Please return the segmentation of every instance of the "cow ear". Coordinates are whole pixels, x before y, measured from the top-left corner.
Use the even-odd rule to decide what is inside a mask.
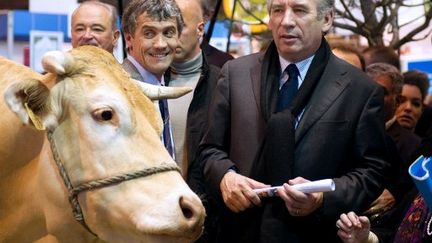
[[[36,129],[41,130],[45,129],[41,118],[46,114],[48,97],[49,97],[49,90],[43,83],[38,80],[28,80],[19,82],[13,84],[8,87],[4,94],[4,98],[8,106],[18,117],[25,125],[32,124]]]
[[[133,79],[132,80],[139,86],[141,90],[146,96],[152,100],[167,99],[171,99],[180,97],[192,91],[194,89],[190,87],[173,87],[159,86],[150,84]]]

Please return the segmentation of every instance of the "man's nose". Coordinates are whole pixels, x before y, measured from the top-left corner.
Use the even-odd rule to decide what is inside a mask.
[[[159,35],[155,37],[154,46],[157,48],[165,48],[167,46],[167,42],[166,37],[162,36],[163,35]]]
[[[282,25],[287,26],[293,26],[295,25],[294,14],[294,13],[291,8],[290,10],[289,8],[285,10],[284,15],[282,19]]]
[[[92,30],[88,28],[88,30],[87,28],[83,36],[85,39],[89,39],[93,38],[93,34]]]

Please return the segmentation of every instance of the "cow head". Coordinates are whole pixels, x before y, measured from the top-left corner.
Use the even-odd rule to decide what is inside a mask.
[[[46,55],[42,62],[47,73],[44,80],[27,80],[11,85],[5,95],[6,102],[22,121],[39,129],[47,129],[52,135],[53,141],[73,187],[91,181],[109,178],[163,165],[176,165],[162,144],[160,138],[162,127],[160,116],[151,99],[175,97],[189,90],[159,89],[132,81],[110,53],[92,46],[84,46],[72,50],[68,53],[51,53]],[[83,212],[85,222],[93,233],[104,241],[125,242],[190,242],[201,234],[205,213],[199,198],[187,186],[178,171],[168,171],[119,183],[78,194],[78,200]],[[65,224],[64,217],[70,218],[71,210],[65,210],[68,192],[59,175],[49,146],[44,146],[40,161],[43,184],[48,194],[47,200],[55,201],[54,206],[45,213],[52,217],[47,217],[48,232],[59,238],[71,232],[71,225]]]

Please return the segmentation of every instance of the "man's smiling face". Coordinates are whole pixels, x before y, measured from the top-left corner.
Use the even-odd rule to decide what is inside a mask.
[[[129,54],[137,60],[143,68],[155,75],[157,78],[161,78],[163,74],[171,64],[174,57],[175,50],[178,45],[178,40],[179,34],[177,28],[177,23],[175,18],[162,21],[154,20],[144,13],[137,18],[137,26],[134,33],[126,34],[126,41],[129,48]]]

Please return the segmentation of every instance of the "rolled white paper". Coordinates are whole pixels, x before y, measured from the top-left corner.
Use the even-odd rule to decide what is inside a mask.
[[[335,189],[335,184],[333,180],[331,179],[325,179],[321,180],[314,181],[298,184],[292,185],[292,187],[301,192],[306,193],[323,192],[334,191]],[[257,189],[253,189],[253,191],[261,196],[276,196],[277,189],[282,188],[282,186],[276,186],[272,187]]]

